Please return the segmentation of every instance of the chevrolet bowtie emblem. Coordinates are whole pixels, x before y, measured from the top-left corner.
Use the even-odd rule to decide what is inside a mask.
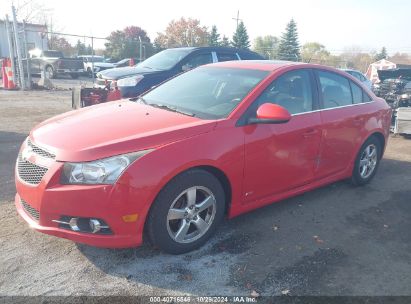
[[[22,154],[22,159],[25,161],[27,161],[30,156],[32,155],[33,151],[31,147],[29,146],[27,146],[27,147],[23,149]]]

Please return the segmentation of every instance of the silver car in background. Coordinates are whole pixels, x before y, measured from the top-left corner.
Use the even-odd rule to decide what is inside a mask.
[[[341,69],[344,71],[348,73],[362,82],[368,89],[372,90],[372,83],[364,74],[357,70],[347,69]]]

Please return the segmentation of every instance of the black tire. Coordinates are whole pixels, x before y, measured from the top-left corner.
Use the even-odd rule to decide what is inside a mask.
[[[48,75],[49,80],[50,79],[54,79],[56,78],[56,74],[52,66],[48,65],[50,66],[46,66],[45,71]]]
[[[91,69],[92,68],[87,68],[87,74],[89,78],[92,78],[93,76]]]
[[[218,179],[213,175],[206,171],[198,169],[193,169],[177,176],[162,189],[154,202],[149,213],[146,225],[146,231],[150,241],[153,245],[158,247],[167,253],[176,254],[180,254],[188,252],[198,248],[204,244],[215,232],[218,226],[224,218],[225,208],[225,194],[222,186]],[[170,234],[170,222],[168,218],[169,211],[173,203],[183,192],[193,187],[203,187],[210,191],[215,199],[215,209],[214,218],[209,227],[202,236],[188,243],[182,243],[175,240]],[[189,219],[179,219],[180,228]],[[194,224],[193,229],[197,230],[197,225]],[[208,214],[210,209],[204,212]]]
[[[361,186],[366,184],[371,181],[371,180],[375,175],[377,171],[381,157],[382,153],[382,146],[379,140],[375,136],[371,136],[371,137],[367,139],[361,147],[356,158],[352,175],[351,179],[351,183],[356,186]],[[360,165],[361,160],[366,153],[366,149],[371,146],[376,147],[376,162],[374,167],[370,173],[365,175],[361,173],[361,163]]]
[[[78,79],[79,78],[79,74],[77,73],[71,73],[70,75],[72,79]]]

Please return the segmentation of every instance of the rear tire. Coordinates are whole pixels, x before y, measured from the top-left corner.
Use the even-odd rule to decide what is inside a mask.
[[[198,169],[193,169],[177,176],[162,189],[156,199],[151,208],[147,221],[147,233],[151,242],[156,246],[168,253],[175,254],[181,254],[191,251],[200,247],[212,236],[223,219],[225,211],[225,194],[222,186],[218,179],[213,175],[206,171]]]
[[[352,175],[351,181],[353,185],[357,186],[361,186],[367,184],[376,174],[381,157],[382,153],[382,149],[380,141],[374,135],[366,140],[360,149],[356,158]]]

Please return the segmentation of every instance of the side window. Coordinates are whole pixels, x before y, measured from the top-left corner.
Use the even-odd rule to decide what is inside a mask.
[[[183,67],[183,70],[186,70],[195,68],[202,65],[203,65],[214,62],[213,61],[212,54],[210,53],[205,53],[201,54],[197,54],[190,58]]]
[[[217,52],[217,57],[219,62],[230,61],[238,60],[238,58],[236,54],[234,53],[225,53]]]
[[[256,100],[256,108],[264,103],[272,103],[280,105],[287,109],[292,114],[308,112],[313,110],[313,100],[310,73],[308,70],[297,70],[295,71],[288,72],[275,79]]]
[[[371,102],[372,100],[372,99],[367,93],[363,91],[363,102]]]
[[[350,85],[348,79],[335,73],[323,71],[318,72],[321,88],[323,98],[324,108],[332,108],[344,106],[352,104],[352,99]]]
[[[352,92],[353,102],[354,104],[358,104],[363,102],[363,90],[357,85],[351,81],[350,82]]]

